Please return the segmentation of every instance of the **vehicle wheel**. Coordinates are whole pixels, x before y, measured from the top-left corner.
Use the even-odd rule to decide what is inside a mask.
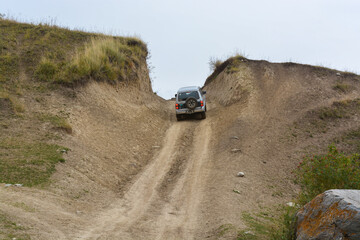
[[[183,118],[181,115],[176,115],[177,121],[181,121]]]
[[[206,119],[206,113],[205,112],[201,112],[201,115],[202,119]]]
[[[185,105],[186,107],[191,110],[195,109],[197,105],[197,100],[195,98],[191,97],[190,97],[186,100]]]

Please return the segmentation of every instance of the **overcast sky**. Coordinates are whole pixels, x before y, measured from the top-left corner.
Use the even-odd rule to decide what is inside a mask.
[[[211,57],[225,59],[237,51],[244,54],[251,59],[263,59],[275,62],[290,61],[323,66],[360,73],[360,0],[354,0],[244,0],[126,0],[0,0],[0,12],[20,21],[43,22],[56,21],[57,25],[88,31],[104,32],[108,34],[137,36],[147,43],[151,54],[153,89],[164,98],[171,98],[179,87],[194,85],[202,86],[210,71],[208,62]]]

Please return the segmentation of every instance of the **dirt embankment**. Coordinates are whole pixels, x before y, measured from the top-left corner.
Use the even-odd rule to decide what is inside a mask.
[[[204,221],[203,226],[218,226],[229,224],[242,227],[242,212],[247,211],[259,211],[265,207],[273,207],[277,204],[292,200],[296,196],[297,186],[293,184],[291,173],[303,156],[310,153],[316,153],[326,151],[326,147],[333,142],[338,142],[340,148],[346,150],[346,144],[340,144],[342,137],[359,131],[360,125],[360,100],[360,76],[320,67],[290,63],[271,63],[264,61],[254,61],[239,57],[227,61],[207,79],[204,88],[208,94],[209,103],[215,143],[213,154],[213,168],[208,184],[211,189],[205,196],[206,201],[202,205],[202,210],[208,222]],[[245,171],[245,178],[235,178],[237,171]],[[215,239],[219,237],[215,232],[209,234]],[[241,194],[236,194],[231,190],[237,190]],[[241,149],[235,153],[231,149]],[[224,234],[223,238],[230,237]]]
[[[257,211],[265,207],[273,207],[291,200],[296,195],[297,187],[292,182],[290,172],[304,154],[315,151],[321,151],[330,143],[340,136],[347,136],[359,128],[359,103],[360,83],[359,76],[328,69],[290,63],[276,64],[263,61],[253,61],[243,58],[233,58],[222,64],[206,82],[204,88],[207,92],[208,106],[208,117],[201,121],[193,119],[177,122],[174,115],[173,101],[165,101],[152,93],[145,59],[138,65],[129,63],[135,79],[112,84],[90,80],[86,84],[40,92],[25,91],[19,98],[25,105],[25,114],[14,123],[2,116],[1,120],[6,126],[1,131],[14,137],[24,136],[39,140],[36,136],[46,137],[48,142],[66,147],[64,154],[65,162],[59,162],[49,184],[35,187],[0,187],[0,235],[5,231],[21,232],[19,237],[40,239],[234,239],[238,228],[246,227],[241,214],[247,211]],[[63,123],[60,129],[44,116],[64,116],[71,128]],[[32,79],[19,63],[22,83],[30,83]],[[231,225],[233,231],[219,233],[220,226]],[[1,221],[21,223],[9,229]],[[238,171],[246,172],[244,178],[235,177]],[[31,112],[38,112],[40,117],[32,117]],[[8,101],[2,101],[3,106],[7,106]],[[12,236],[5,232],[4,237]],[[8,220],[3,220],[3,213]],[[21,126],[16,130],[15,125]]]

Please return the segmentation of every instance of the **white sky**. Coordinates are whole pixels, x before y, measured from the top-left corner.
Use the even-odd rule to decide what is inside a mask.
[[[360,0],[354,0],[244,0],[126,0],[0,0],[0,12],[20,21],[35,22],[55,20],[57,25],[89,31],[93,31],[116,35],[136,35],[146,42],[151,53],[150,63],[154,68],[151,75],[153,80],[153,88],[161,97],[168,98],[173,96],[179,87],[194,85],[202,86],[210,72],[208,64],[210,57],[225,59],[237,51],[244,54],[251,59],[263,59],[275,62],[290,61],[323,66],[360,73]]]

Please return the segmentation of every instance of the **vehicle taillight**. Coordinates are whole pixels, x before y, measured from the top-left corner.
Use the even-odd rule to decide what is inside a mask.
[[[204,107],[203,101],[200,101],[202,107],[203,105]]]
[[[179,104],[175,104],[175,108],[178,109],[179,109]]]

